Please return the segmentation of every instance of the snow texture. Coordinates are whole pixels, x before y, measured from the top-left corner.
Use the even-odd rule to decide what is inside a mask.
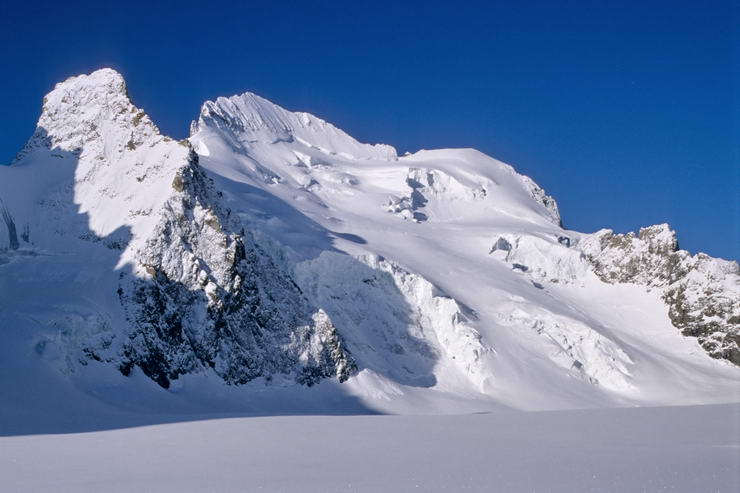
[[[270,413],[331,412],[452,413],[508,408],[531,410],[734,402],[738,400],[738,327],[740,320],[737,263],[678,250],[674,233],[666,226],[645,227],[639,234],[581,233],[564,229],[555,200],[512,167],[472,149],[425,150],[399,157],[391,146],[363,144],[332,125],[308,113],[293,113],[251,93],[205,102],[187,140],[178,142],[162,135],[146,113],[131,102],[121,75],[105,68],[61,83],[46,97],[36,130],[10,167],[0,167],[0,200],[4,227],[0,231],[0,321],[5,369],[0,381],[13,403],[0,409],[10,430],[35,430],[24,416],[66,399],[59,413],[77,413],[76,401],[123,407],[134,416],[149,416],[150,409],[168,409],[171,413],[200,411],[210,392],[221,396],[212,404],[224,413]],[[27,396],[22,388],[51,386],[60,389],[44,398]],[[58,430],[54,420],[36,428]]]
[[[80,434],[0,438],[0,485],[6,491],[93,492],[155,491],[160,492],[242,491],[291,492],[388,492],[411,491],[438,492],[613,492],[617,491],[736,492],[740,486],[740,443],[736,427],[729,426],[740,412],[738,405],[524,413],[501,413],[449,416],[337,416],[241,418],[192,422]]]

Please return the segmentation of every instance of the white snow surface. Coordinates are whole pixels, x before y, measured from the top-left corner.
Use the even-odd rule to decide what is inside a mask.
[[[740,486],[740,444],[737,418],[740,408],[736,405],[708,406],[432,416],[303,416],[248,418],[197,421],[91,433],[0,438],[0,486],[5,491],[106,492],[154,491],[159,492],[409,492],[624,492],[736,492]]]
[[[184,420],[184,416],[211,417],[284,414],[448,414],[510,409],[543,410],[740,402],[740,367],[709,357],[693,338],[685,337],[672,325],[659,292],[637,284],[607,284],[596,278],[578,245],[590,236],[562,228],[556,202],[530,179],[517,173],[512,167],[472,149],[423,150],[400,158],[391,146],[362,144],[327,122],[306,113],[293,113],[250,93],[205,103],[188,142],[177,142],[162,135],[146,114],[129,101],[122,76],[108,68],[60,83],[46,98],[36,133],[10,167],[0,167],[0,199],[13,216],[20,236],[27,226],[30,237],[17,250],[0,250],[1,401],[0,432],[5,435],[90,431]],[[135,257],[155,231],[163,207],[176,191],[172,181],[187,164],[191,146],[231,214],[293,278],[310,302],[330,317],[358,365],[358,373],[344,383],[329,379],[310,389],[283,378],[259,379],[242,386],[228,386],[210,372],[182,376],[165,391],[136,369],[126,378],[111,364],[83,358],[79,342],[122,330],[126,323],[115,288],[124,269],[144,278],[148,274]],[[10,239],[0,223],[0,245],[7,246]],[[156,433],[174,433],[175,428],[156,428]]]
[[[372,152],[330,125],[326,135],[302,113],[292,113],[249,93],[204,104],[200,118],[192,124],[190,141],[231,205],[251,226],[284,247],[286,261],[294,263],[299,285],[338,324],[364,369],[346,385],[362,396],[394,401],[428,386],[429,391],[486,400],[521,409],[547,409],[612,405],[726,402],[738,399],[738,368],[706,356],[694,339],[683,337],[671,324],[659,294],[637,285],[608,285],[598,280],[576,244],[589,236],[562,229],[556,204],[530,178],[517,174],[512,167],[472,149],[425,150],[398,158],[395,152]],[[411,318],[402,337],[392,331],[394,314],[401,305]],[[321,228],[331,242],[332,252],[313,250],[315,228]],[[414,352],[432,354],[435,362],[413,360]],[[378,350],[387,344],[400,345],[395,352]],[[302,215],[282,214],[285,204]],[[414,339],[425,344],[413,348]]]

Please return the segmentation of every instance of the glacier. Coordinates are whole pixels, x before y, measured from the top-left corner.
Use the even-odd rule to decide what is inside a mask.
[[[729,403],[740,401],[740,277],[737,263],[679,250],[674,231],[662,224],[622,236],[606,229],[590,234],[565,229],[555,199],[511,166],[472,149],[423,150],[400,156],[392,146],[363,144],[317,116],[287,110],[250,92],[204,103],[185,140],[170,139],[130,99],[122,76],[109,68],[61,82],[45,98],[36,130],[10,166],[0,166],[0,328],[3,334],[0,416],[5,433],[80,431],[175,420],[184,415],[359,413],[447,413]],[[50,405],[59,410],[54,417],[44,415]]]

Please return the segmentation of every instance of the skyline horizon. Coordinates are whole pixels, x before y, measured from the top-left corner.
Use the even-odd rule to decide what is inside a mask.
[[[567,228],[588,233],[604,228],[623,233],[666,222],[676,231],[682,249],[738,261],[740,202],[737,198],[740,181],[737,105],[737,33],[732,27],[738,9],[730,2],[719,2],[713,9],[698,11],[688,2],[584,8],[535,2],[528,6],[494,5],[434,6],[421,13],[408,5],[374,8],[320,4],[318,12],[309,6],[267,6],[222,2],[212,8],[218,22],[203,22],[191,33],[178,28],[203,13],[196,3],[178,2],[178,9],[136,2],[125,12],[92,3],[85,20],[55,4],[38,13],[26,5],[12,5],[2,21],[6,49],[0,60],[13,76],[0,81],[6,116],[0,136],[0,164],[9,164],[33,132],[43,97],[59,81],[103,67],[112,67],[124,75],[134,103],[146,111],[164,134],[180,139],[188,137],[190,124],[205,101],[250,91],[291,111],[306,111],[335,125],[359,141],[392,145],[402,154],[423,149],[472,148],[510,164],[536,182],[558,201]],[[34,20],[23,32],[16,27],[23,15]]]

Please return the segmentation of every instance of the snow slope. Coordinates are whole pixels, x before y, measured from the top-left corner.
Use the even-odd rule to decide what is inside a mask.
[[[694,339],[685,338],[672,326],[660,295],[641,285],[609,285],[600,280],[578,243],[590,236],[562,229],[556,203],[529,179],[507,165],[471,149],[424,151],[401,157],[386,147],[364,145],[315,117],[291,113],[251,93],[205,103],[199,118],[191,127],[191,141],[203,167],[213,175],[231,207],[254,228],[286,248],[300,287],[338,323],[363,371],[349,384],[365,395],[400,395],[399,382],[457,394],[493,396],[499,403],[528,409],[612,404],[706,402],[737,399],[737,368],[707,358]],[[310,231],[265,204],[263,193],[293,207],[329,233],[335,252],[306,251]],[[414,329],[405,340],[393,331],[394,305],[391,282],[409,305]],[[737,264],[724,292],[738,300]],[[415,355],[429,352],[435,360],[430,371],[414,360]],[[375,389],[379,373],[393,381]],[[392,373],[401,366],[411,375]],[[414,339],[426,342],[426,348],[415,345]],[[353,261],[359,258],[367,269]]]
[[[391,146],[362,144],[332,125],[307,113],[293,113],[250,93],[205,103],[187,141],[177,142],[162,135],[145,113],[130,102],[121,75],[105,69],[60,83],[46,98],[37,130],[11,167],[0,167],[0,199],[7,215],[0,229],[0,270],[1,387],[7,396],[0,405],[0,432],[5,435],[94,430],[208,417],[275,414],[455,413],[506,409],[541,410],[647,405],[709,404],[740,401],[740,368],[730,363],[737,339],[738,263],[655,250],[638,243],[621,253],[608,249],[623,242],[563,229],[555,200],[514,168],[472,149],[425,150],[399,157]],[[671,284],[645,281],[675,263],[702,267],[673,270]],[[671,310],[688,313],[677,328]],[[640,262],[607,262],[622,255]],[[609,276],[635,270],[644,276]]]

